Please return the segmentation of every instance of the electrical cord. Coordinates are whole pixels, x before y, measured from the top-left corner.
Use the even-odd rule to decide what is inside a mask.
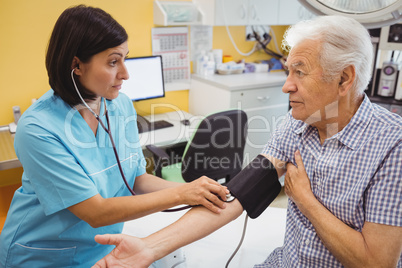
[[[245,235],[247,226],[248,219],[248,215],[246,214],[244,223],[243,230],[241,238],[237,247],[228,260],[225,266],[225,268],[228,268],[229,265],[232,260],[237,253],[241,246],[244,240]]]
[[[270,26],[270,32],[274,42],[275,47],[277,51],[281,51],[280,50],[277,43],[276,36],[274,32]]]
[[[271,50],[266,47],[267,43],[266,45],[262,40],[261,42],[261,37],[259,35],[254,29],[252,26],[252,30],[255,38],[258,43],[264,51],[264,52],[273,57],[280,59],[284,56],[282,55],[277,53]],[[268,44],[271,39],[269,37]]]
[[[256,42],[253,47],[250,51],[245,53],[239,50],[239,49],[233,39],[228,26],[226,22],[226,18],[225,9],[224,0],[221,1],[222,5],[223,15],[224,24],[226,28],[226,30],[228,34],[229,38],[235,49],[240,55],[244,56],[248,56],[252,54],[256,51],[256,46],[257,48],[258,43]]]
[[[265,44],[259,39],[259,35],[254,31],[253,27],[252,27],[255,38],[257,42],[255,43],[253,47],[250,51],[245,53],[239,50],[231,34],[228,26],[226,21],[226,17],[224,0],[221,1],[223,13],[223,18],[225,27],[230,40],[235,49],[240,55],[245,56],[249,56],[254,53],[257,49],[258,44],[261,46],[265,53],[269,55],[279,59],[283,58],[283,55],[282,55],[271,50],[266,47],[270,40]],[[272,32],[272,35],[274,42],[275,47],[277,51],[280,51],[278,45],[277,46],[276,36],[272,28],[270,28],[270,32]]]
[[[401,54],[401,51],[399,51],[398,54],[396,61],[399,65],[399,58]]]

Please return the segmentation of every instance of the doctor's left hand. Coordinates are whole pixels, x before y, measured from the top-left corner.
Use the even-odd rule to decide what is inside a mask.
[[[101,244],[107,244],[116,246],[111,252],[96,263],[92,268],[111,268],[116,267],[123,268],[146,268],[150,266],[155,260],[153,259],[154,255],[151,249],[147,247],[147,246],[143,240],[139,238],[122,234],[107,234],[103,235],[95,235],[95,241]]]
[[[183,204],[194,205],[201,205],[205,207],[211,211],[215,213],[220,213],[221,209],[224,209],[226,206],[225,202],[226,198],[226,194],[229,192],[226,187],[221,185],[216,181],[204,176],[191,182],[182,184],[183,185],[178,186],[179,194]]]

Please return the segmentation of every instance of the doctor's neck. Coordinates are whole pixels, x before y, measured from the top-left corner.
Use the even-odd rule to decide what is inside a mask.
[[[98,115],[99,115],[101,108],[101,97],[99,96],[100,97],[96,97],[96,99],[92,100],[85,100],[86,104]],[[83,114],[89,114],[87,115],[91,117],[93,116],[91,111],[83,104],[79,104],[79,108],[78,109],[83,116],[85,115]]]

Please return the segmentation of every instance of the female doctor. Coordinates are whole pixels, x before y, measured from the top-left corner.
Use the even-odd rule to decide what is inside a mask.
[[[131,220],[181,204],[202,205],[217,213],[224,208],[226,189],[213,180],[203,177],[191,183],[182,184],[165,181],[145,172],[145,162],[139,142],[135,111],[129,97],[118,93],[123,81],[129,78],[124,62],[128,52],[126,31],[108,14],[100,9],[83,6],[77,6],[65,10],[56,22],[47,50],[46,63],[51,89],[29,108],[20,119],[15,139],[16,153],[23,166],[22,186],[15,193],[0,239],[0,267],[89,267],[111,251],[114,247],[97,244],[94,240],[95,234],[118,233],[122,231],[124,221]],[[128,189],[131,184],[138,195],[132,195]]]

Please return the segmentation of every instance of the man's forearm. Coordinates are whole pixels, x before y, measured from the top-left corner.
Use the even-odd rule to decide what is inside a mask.
[[[317,233],[321,240],[332,253],[336,257],[345,265],[347,264],[351,264],[351,257],[355,258],[362,253],[357,253],[361,247],[363,237],[360,233],[354,230],[342,222],[337,218],[320,203],[317,201],[306,211],[302,211],[312,223]]]
[[[206,236],[235,219],[242,213],[243,209],[237,199],[232,202],[227,204],[227,207],[218,214],[212,212],[202,207],[196,207],[192,209],[177,221],[171,225],[149,236],[144,239],[145,243],[152,249],[155,255],[155,259],[159,259],[179,248],[193,242]]]
[[[401,233],[401,227],[397,227],[371,223],[366,222],[361,233],[355,230],[337,218],[320,203],[317,201],[311,204],[307,210],[302,211],[311,222],[321,240],[332,254],[346,267],[395,267],[401,253],[401,245],[400,241]]]

